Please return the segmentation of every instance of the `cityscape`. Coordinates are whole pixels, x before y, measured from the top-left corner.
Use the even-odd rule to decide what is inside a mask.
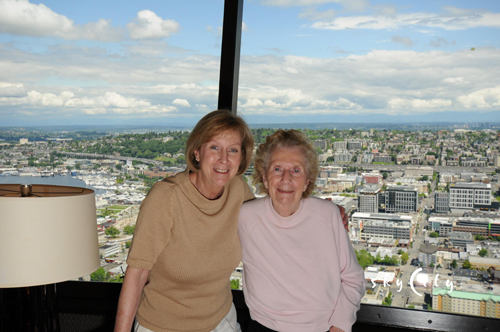
[[[314,195],[331,201],[345,209],[349,217],[349,235],[359,262],[365,271],[367,285],[363,303],[500,318],[500,193],[499,189],[500,167],[500,125],[482,122],[448,126],[430,125],[426,128],[376,127],[355,126],[345,129],[340,126],[302,126],[301,130],[313,141],[320,159],[320,171]],[[121,282],[127,267],[126,260],[140,203],[155,182],[185,169],[184,147],[190,129],[165,130],[142,128],[95,130],[69,130],[50,131],[30,128],[0,127],[0,183],[45,183],[89,187],[96,191],[96,219],[100,246],[101,268],[84,280]],[[252,130],[257,146],[276,129],[276,125],[262,126],[253,125]],[[241,289],[243,265],[233,272],[230,283],[234,289]],[[255,195],[259,196],[252,184],[252,166],[244,175]]]

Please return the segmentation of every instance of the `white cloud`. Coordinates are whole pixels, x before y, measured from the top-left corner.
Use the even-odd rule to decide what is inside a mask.
[[[302,7],[320,5],[330,3],[337,3],[344,6],[345,10],[350,11],[361,11],[365,9],[370,3],[366,0],[261,0],[261,4],[269,6],[286,7],[291,7],[304,6]]]
[[[190,103],[185,99],[181,99],[177,98],[178,99],[173,100],[172,104],[183,107],[191,107]]]
[[[38,36],[51,36],[58,37],[70,40],[81,39],[86,39],[104,41],[115,41],[120,39],[122,35],[121,29],[111,27],[110,21],[104,19],[100,19],[96,22],[91,22],[84,25],[75,25],[74,21],[63,15],[56,13],[43,4],[33,4],[26,0],[2,0],[0,3],[0,32],[17,35]]]
[[[179,32],[180,26],[177,21],[168,19],[164,20],[153,12],[149,10],[143,10],[137,13],[137,17],[134,22],[127,24],[127,28],[132,39],[157,39],[166,38],[175,33]]]
[[[0,82],[0,96],[5,97],[18,97],[22,96],[26,94],[23,83],[14,83]]]
[[[500,106],[500,86],[496,86],[498,87],[483,89],[479,90],[464,96],[460,96],[457,101],[466,108],[487,108],[496,107]]]
[[[464,79],[463,77],[447,77],[442,80],[443,83],[458,85],[464,84],[467,83]]]
[[[388,101],[390,108],[398,110],[399,109],[409,109],[418,110],[422,109],[426,110],[437,109],[444,109],[452,105],[452,101],[443,99],[432,99],[428,100],[424,99],[411,99],[395,98]]]
[[[432,13],[409,13],[393,15],[385,15],[351,16],[338,17],[330,21],[321,21],[315,22],[312,26],[313,28],[334,30],[357,29],[370,29],[374,30],[387,29],[395,29],[410,26],[433,28],[441,28],[447,30],[462,30],[471,28],[486,27],[500,28],[500,13],[487,12],[483,10],[470,10],[452,11],[441,15]]]

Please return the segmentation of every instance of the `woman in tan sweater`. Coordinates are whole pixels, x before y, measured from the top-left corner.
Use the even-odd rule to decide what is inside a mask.
[[[142,204],[131,248],[127,261],[128,266],[119,301],[115,331],[131,331],[134,318],[138,318],[133,331],[240,331],[232,299],[229,276],[241,260],[241,247],[237,232],[237,220],[242,203],[254,197],[249,187],[241,176],[250,164],[254,142],[249,128],[241,118],[221,109],[208,114],[200,120],[193,130],[186,144],[186,154],[187,170],[155,184]]]

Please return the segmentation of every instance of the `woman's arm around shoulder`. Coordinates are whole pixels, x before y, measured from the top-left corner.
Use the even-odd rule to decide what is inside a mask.
[[[114,331],[117,332],[131,332],[133,322],[138,308],[139,303],[145,284],[147,283],[150,271],[142,269],[135,268],[128,266],[120,294]]]

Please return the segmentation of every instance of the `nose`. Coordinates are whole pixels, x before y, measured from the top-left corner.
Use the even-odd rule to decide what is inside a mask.
[[[285,182],[290,182],[292,177],[291,176],[290,172],[289,171],[285,171],[283,172],[282,181]]]
[[[219,161],[222,162],[227,162],[228,160],[228,152],[225,150],[221,150],[221,153],[219,155]]]

